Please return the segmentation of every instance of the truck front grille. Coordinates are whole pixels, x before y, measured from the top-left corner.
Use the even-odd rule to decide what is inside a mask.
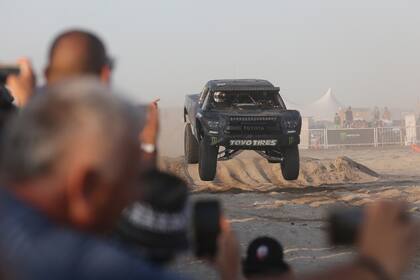
[[[232,122],[265,122],[276,121],[277,119],[276,117],[272,117],[268,116],[269,117],[261,116],[232,116],[228,119]]]
[[[269,134],[274,132],[278,132],[280,129],[280,123],[276,117],[268,116],[269,117],[263,116],[229,116],[229,124],[226,128],[225,133],[232,135],[254,135]]]

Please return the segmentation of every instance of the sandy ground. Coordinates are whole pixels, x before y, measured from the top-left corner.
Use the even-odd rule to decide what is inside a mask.
[[[298,179],[294,181],[285,181],[281,174],[281,168],[279,163],[268,163],[268,161],[254,152],[247,151],[230,160],[218,162],[216,177],[213,181],[207,182],[200,180],[196,164],[186,165],[182,157],[174,158],[163,157],[160,161],[161,168],[167,171],[174,173],[188,181],[193,187],[193,192],[218,192],[235,191],[266,192],[280,190],[287,188],[299,188],[313,186],[317,186],[350,183],[365,183],[377,181],[379,177],[377,173],[367,167],[356,162],[345,156],[341,156],[330,159],[321,159],[303,156],[300,160],[301,162],[300,173]]]
[[[216,197],[222,201],[225,213],[229,218],[238,234],[243,253],[249,241],[258,236],[265,235],[273,236],[281,241],[285,248],[285,256],[297,273],[302,273],[324,268],[345,261],[353,256],[352,248],[333,248],[326,241],[325,215],[331,207],[361,205],[379,198],[402,199],[409,201],[412,214],[420,220],[420,156],[407,148],[395,147],[394,148],[330,150],[326,151],[301,151],[303,173],[295,183],[286,182],[280,178],[278,167],[271,164],[250,153],[245,154],[236,160],[223,162],[220,167],[221,171],[215,183],[202,183],[197,179],[196,166],[185,166],[179,158],[172,159],[163,158],[161,162],[162,167],[187,178],[192,186],[193,199],[205,197]],[[188,257],[183,257],[174,265],[173,270],[190,275],[196,279],[218,279],[214,273],[200,262]],[[420,275],[420,254],[419,254],[404,279],[419,279]],[[377,172],[376,176],[370,170]]]

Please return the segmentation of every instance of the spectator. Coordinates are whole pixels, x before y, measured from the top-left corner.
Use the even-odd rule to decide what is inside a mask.
[[[345,113],[345,117],[346,125],[347,128],[351,128],[352,127],[353,119],[353,114],[351,106],[349,106]]]
[[[91,75],[98,77],[104,84],[109,84],[111,79],[111,71],[113,67],[113,61],[109,57],[105,45],[99,37],[92,33],[81,30],[69,30],[58,35],[54,40],[50,48],[48,55],[48,63],[44,73],[48,86],[65,79],[82,76]]]
[[[244,275],[249,279],[254,279],[275,278],[287,276],[292,276],[290,266],[284,261],[283,248],[279,242],[272,238],[268,237],[259,237],[252,241],[248,247],[246,258],[243,264]]]
[[[385,107],[384,110],[383,115],[383,119],[387,121],[391,121],[391,113],[388,108],[389,107]]]
[[[378,107],[376,106],[374,107],[373,118],[375,123],[379,122],[380,118],[380,111]]]
[[[44,94],[38,96],[10,122],[7,127],[0,160],[2,185],[5,186],[1,192],[0,201],[0,245],[4,259],[11,263],[17,279],[173,279],[174,277],[147,266],[125,248],[95,237],[105,233],[112,229],[122,209],[136,196],[137,173],[140,168],[137,137],[138,120],[130,106],[113,97],[108,90],[92,80],[83,80],[70,82],[52,87]]]
[[[290,277],[280,278],[284,279],[321,280],[321,279],[342,280],[351,280],[356,279],[360,280],[381,279],[399,279],[415,254],[418,244],[419,225],[412,221],[405,219],[401,219],[402,214],[405,209],[399,202],[385,202],[383,201],[371,204],[366,210],[366,218],[359,234],[357,249],[358,255],[355,260],[351,263],[333,268],[323,272],[313,273],[309,276],[304,276],[296,278]]]
[[[188,248],[187,237],[188,220],[187,215],[188,187],[184,181],[175,176],[155,170],[151,171],[144,175],[141,198],[130,207],[125,210],[123,215],[118,224],[117,236],[123,241],[137,249],[144,259],[151,261],[153,264],[164,265],[173,260],[175,256]]]
[[[382,126],[381,123],[380,111],[378,107],[379,106],[375,106],[373,112],[373,121],[372,123],[373,127],[380,127]]]
[[[47,87],[66,79],[83,76],[95,76],[105,84],[109,85],[111,81],[111,73],[114,66],[113,60],[109,56],[105,46],[101,39],[93,33],[82,30],[69,30],[60,34],[54,39],[52,44],[48,53],[48,62],[44,72]],[[143,130],[139,135],[141,142],[143,165],[148,167],[148,169],[154,168],[156,164],[156,149],[159,126],[157,105],[158,99],[149,104],[148,119]],[[21,107],[25,106],[35,91],[35,76],[31,65],[28,59],[22,59],[17,62],[20,66],[22,74],[18,76],[9,76],[7,83],[13,95],[18,100],[17,104]]]
[[[338,113],[336,113],[334,119],[335,128],[340,128],[341,124],[341,119]]]

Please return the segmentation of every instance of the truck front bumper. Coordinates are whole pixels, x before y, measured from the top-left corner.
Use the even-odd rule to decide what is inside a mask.
[[[237,135],[233,136],[227,135],[223,135],[207,134],[211,145],[223,146],[230,149],[245,150],[262,150],[275,149],[289,146],[298,145],[300,142],[300,135],[296,133],[275,135],[245,135],[241,136]]]

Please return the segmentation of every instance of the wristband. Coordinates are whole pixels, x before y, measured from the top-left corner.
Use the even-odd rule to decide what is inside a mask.
[[[372,258],[364,256],[360,256],[355,264],[362,268],[370,272],[375,275],[378,280],[392,280],[392,279],[389,275],[384,269],[382,265],[380,265],[377,261]]]
[[[156,149],[155,145],[153,144],[142,143],[140,147],[141,147],[141,150],[147,153],[154,153]]]

